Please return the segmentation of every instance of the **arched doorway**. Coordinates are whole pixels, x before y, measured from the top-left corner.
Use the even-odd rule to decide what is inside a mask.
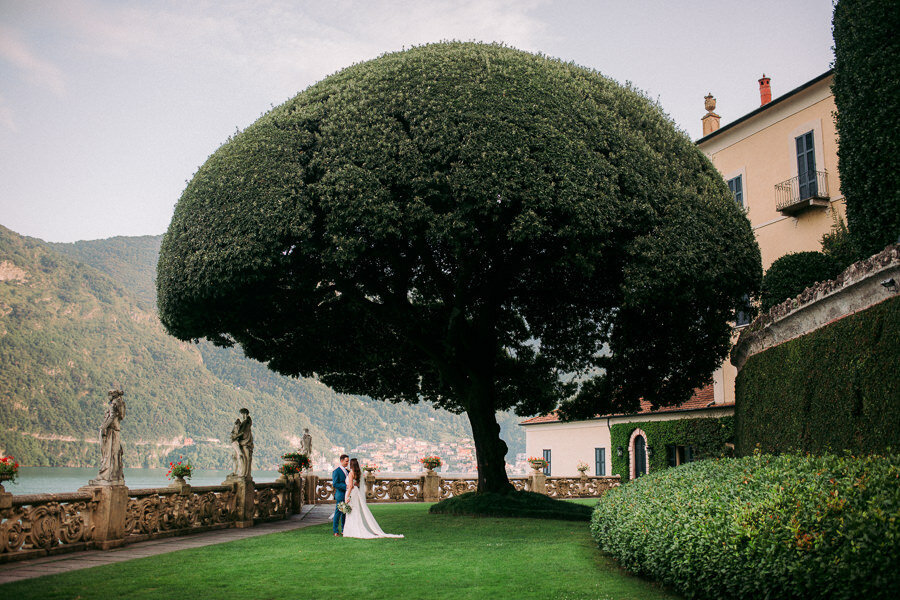
[[[633,443],[634,461],[634,477],[637,478],[647,473],[647,464],[646,441],[642,435],[637,435],[634,439]]]

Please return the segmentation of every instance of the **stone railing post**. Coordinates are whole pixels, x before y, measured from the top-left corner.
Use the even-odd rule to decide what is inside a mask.
[[[315,474],[309,473],[303,477],[303,483],[305,488],[304,493],[306,503],[314,505],[318,503],[316,492],[318,478]]]
[[[546,481],[546,475],[541,471],[534,471],[529,477],[530,491],[546,495],[547,494]]]
[[[367,499],[370,499],[374,497],[374,490],[376,482],[376,478],[373,472],[367,471],[364,476],[366,485],[367,493]]]
[[[440,492],[441,478],[433,469],[427,469],[422,481],[422,494],[424,502],[440,502]]]
[[[251,477],[246,477],[230,474],[222,484],[232,487],[234,494],[234,507],[233,512],[235,527],[242,528],[253,527],[253,517],[255,510],[255,488],[254,483]]]
[[[12,504],[12,494],[5,491],[4,487],[0,483],[0,510],[5,509],[11,508]]]
[[[280,474],[275,482],[283,482],[285,486],[284,490],[285,503],[288,514],[298,514],[302,511],[304,482],[302,474],[297,473],[289,475]]]
[[[103,550],[119,547],[125,544],[125,538],[128,532],[125,531],[125,525],[129,499],[128,488],[122,484],[114,484],[110,485],[91,485],[80,488],[79,491],[93,493],[93,500],[96,504],[90,515],[90,523],[93,530],[92,539],[96,547]]]
[[[302,474],[297,474],[290,476],[290,496],[291,500],[290,505],[290,512],[294,514],[298,514],[302,512],[302,508],[304,503],[305,481]]]

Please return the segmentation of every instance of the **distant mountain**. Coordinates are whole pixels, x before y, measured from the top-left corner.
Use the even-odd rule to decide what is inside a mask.
[[[52,248],[101,271],[110,276],[113,280],[136,296],[149,308],[154,308],[156,303],[155,274],[162,235],[152,236],[126,237],[120,236],[101,240],[79,241],[72,243],[49,243]]]
[[[466,418],[424,405],[389,404],[353,396],[341,395],[312,380],[285,378],[232,349],[217,348],[209,344],[187,345],[167,335],[156,318],[154,275],[161,236],[123,237],[70,244],[47,244],[0,227],[0,450],[18,456],[26,465],[95,465],[97,453],[96,434],[105,406],[105,391],[113,381],[125,386],[128,411],[123,432],[128,466],[159,466],[171,456],[185,455],[197,466],[227,466],[229,453],[223,442],[240,407],[247,406],[254,418],[257,465],[275,465],[279,454],[292,446],[304,427],[310,427],[318,448],[329,457],[332,444],[350,448],[364,442],[407,436],[435,443],[471,436]],[[524,437],[513,414],[498,414],[511,454],[524,451]]]

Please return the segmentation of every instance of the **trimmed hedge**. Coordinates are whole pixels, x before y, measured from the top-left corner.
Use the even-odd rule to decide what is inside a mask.
[[[599,501],[591,519],[591,532],[600,549],[614,557],[623,567],[677,589],[689,598],[893,598],[900,585],[900,456],[814,456],[758,454],[750,457],[700,462],[658,472],[607,492]]]
[[[849,450],[855,452],[882,452],[900,447],[900,298],[895,297],[824,327],[750,357],[736,378],[736,450],[738,455],[747,455],[758,445],[763,452]]]
[[[840,266],[834,258],[821,252],[807,251],[788,254],[781,257],[774,261],[763,277],[761,297],[761,308],[763,312],[789,298],[793,298],[817,282],[831,280],[840,273]]]
[[[483,493],[470,492],[444,500],[431,506],[429,512],[435,514],[446,514],[466,516],[499,517],[531,518],[579,521],[590,521],[592,509],[588,506],[554,499],[542,494],[525,491],[519,491],[503,494],[487,492]]]
[[[727,416],[718,418],[679,419],[670,421],[652,421],[620,424],[610,427],[611,443],[611,472],[620,476],[623,481],[629,479],[629,441],[634,429],[642,429],[647,435],[647,445],[655,450],[648,459],[651,472],[668,468],[666,445],[692,446],[694,459],[718,458],[726,455],[730,451],[724,444],[734,442],[734,417]],[[617,456],[616,448],[621,446],[625,449],[622,457]]]
[[[841,191],[845,197],[849,229],[862,253],[867,256],[877,253],[900,236],[900,170],[886,167],[885,157],[896,157],[900,152],[900,77],[897,72],[900,61],[900,44],[896,35],[900,27],[900,11],[895,0],[840,0],[835,7],[833,22],[834,48],[835,53],[833,90],[836,109],[836,124],[839,141],[838,153]]]

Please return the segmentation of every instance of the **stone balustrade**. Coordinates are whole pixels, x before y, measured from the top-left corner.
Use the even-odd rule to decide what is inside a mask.
[[[420,477],[376,477],[370,474],[366,475],[367,503],[390,502],[435,502],[466,493],[477,491],[477,477],[459,477],[443,478],[433,472],[427,472]],[[590,477],[585,475],[580,477],[548,477],[540,473],[524,477],[510,477],[510,482],[517,491],[532,491],[560,499],[579,498],[598,498],[609,489],[620,484],[620,478],[616,476]],[[330,479],[320,478],[315,475],[306,475],[306,486],[314,503],[326,503],[334,501],[334,490]]]
[[[62,494],[46,494],[14,495],[0,493],[0,514],[0,563],[4,558],[12,556],[30,557],[56,553],[62,548],[81,549],[89,547],[93,537],[94,526],[91,518],[97,507],[98,501],[93,493],[85,492]]]
[[[232,527],[247,527],[257,523],[287,518],[300,510],[304,502],[304,480],[299,476],[292,476],[267,483],[256,483],[248,478],[230,478],[223,485],[194,487],[184,483],[176,483],[168,487],[141,489],[130,489],[123,485],[86,486],[74,493],[57,494],[12,495],[0,489],[0,563],[84,549],[107,549],[139,541]]]

